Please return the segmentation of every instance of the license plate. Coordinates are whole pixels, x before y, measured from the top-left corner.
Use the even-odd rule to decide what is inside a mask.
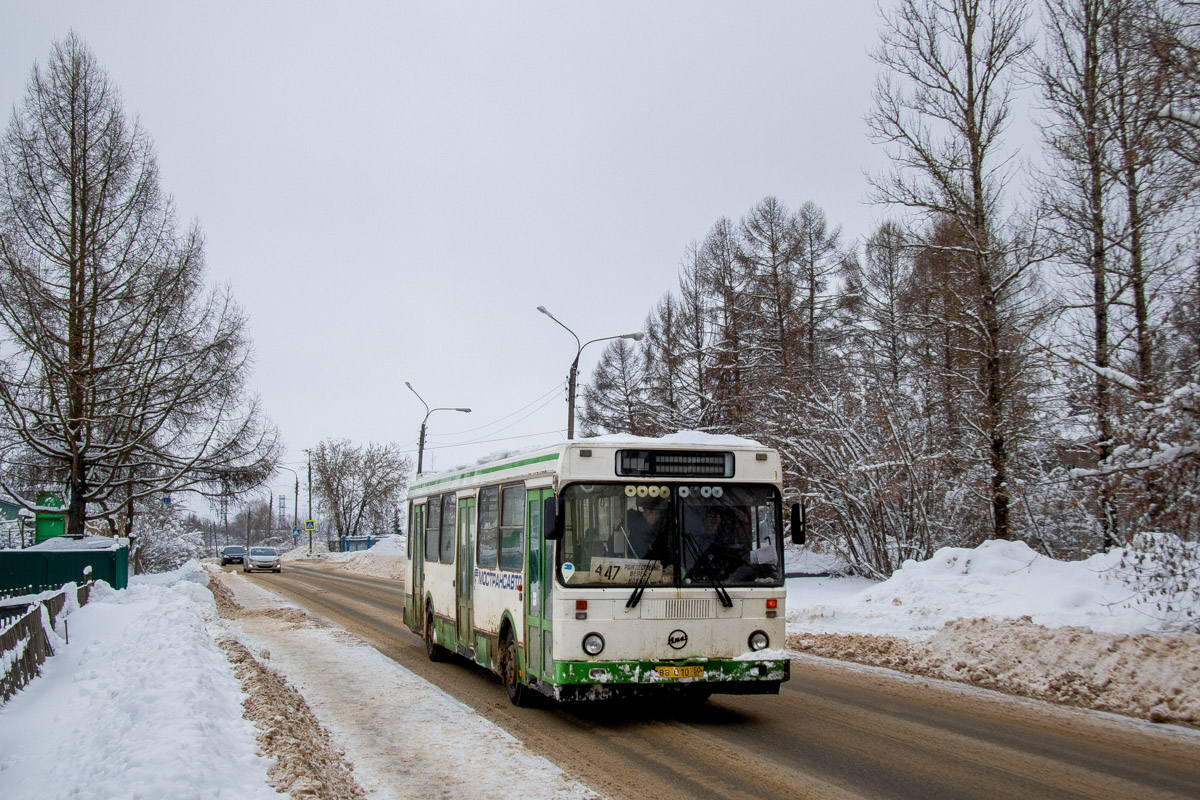
[[[676,679],[681,678],[695,678],[702,677],[704,673],[704,666],[657,666],[654,668],[659,677]]]

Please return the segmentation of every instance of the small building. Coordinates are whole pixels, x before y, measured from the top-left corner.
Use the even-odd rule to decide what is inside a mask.
[[[20,505],[0,498],[0,522],[16,522],[19,518]]]
[[[65,512],[57,512],[49,510],[38,510],[35,515],[35,544],[65,534]],[[49,492],[40,492],[37,497],[37,504],[40,509],[63,509],[65,505],[63,498],[60,494]]]

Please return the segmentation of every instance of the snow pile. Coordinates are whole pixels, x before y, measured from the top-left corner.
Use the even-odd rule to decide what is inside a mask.
[[[407,560],[404,539],[398,536],[382,538],[368,550],[331,555],[328,560],[333,569],[375,577],[397,580],[404,580],[407,570]]]
[[[926,562],[908,562],[889,580],[879,583],[860,578],[796,579],[788,581],[788,647],[803,652],[969,683],[1015,694],[1146,718],[1200,726],[1200,636],[1193,633],[1171,634],[1178,620],[1164,617],[1152,604],[1133,596],[1123,578],[1121,550],[1076,562],[1062,562],[1039,555],[1021,542],[991,541],[974,549],[944,548]]]
[[[323,538],[314,537],[312,547],[311,556],[306,539],[302,538],[296,546],[281,554],[281,561],[287,561],[323,558],[327,557],[329,553],[327,544]]]
[[[54,642],[55,654],[44,665],[42,674],[0,710],[0,780],[5,798],[83,797],[194,797],[200,795],[271,799],[277,796],[266,783],[268,761],[256,754],[255,728],[242,717],[242,688],[206,626],[216,618],[212,595],[204,587],[205,575],[194,561],[174,572],[135,582],[120,593],[98,582],[88,604],[59,622],[59,631],[70,640]]]
[[[1034,623],[1050,627],[1076,626],[1114,634],[1158,633],[1170,629],[1171,623],[1153,612],[1153,607],[1139,602],[1121,576],[1121,551],[1099,554],[1079,562],[1063,562],[1038,554],[1022,542],[990,541],[975,548],[942,548],[925,562],[907,561],[887,582],[862,582],[862,590],[830,601],[814,603],[789,596],[789,621],[794,632],[886,634],[911,639],[927,638],[951,621],[963,617],[1028,618]]]

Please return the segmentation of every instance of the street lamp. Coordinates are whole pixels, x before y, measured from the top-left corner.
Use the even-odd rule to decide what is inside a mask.
[[[574,415],[577,381],[578,362],[583,349],[592,343],[615,339],[629,339],[635,341],[643,340],[643,334],[639,332],[603,337],[590,340],[581,344],[577,335],[543,306],[538,306],[537,310],[547,316],[570,333],[577,343],[577,352],[570,368],[568,384],[568,415],[567,440],[573,439],[574,427]]]
[[[423,451],[426,433],[426,424],[429,417],[433,412],[443,410],[455,411],[465,413],[471,413],[471,408],[460,408],[442,407],[430,409],[428,405],[412,386],[411,383],[406,381],[405,384],[422,403],[426,410],[426,414],[422,422],[420,429],[417,472],[418,476],[422,473],[423,465]]]

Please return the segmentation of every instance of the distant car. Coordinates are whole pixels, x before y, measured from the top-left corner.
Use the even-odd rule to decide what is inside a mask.
[[[249,572],[256,570],[268,570],[281,573],[280,555],[274,547],[252,547],[243,563],[243,572]]]
[[[226,546],[220,550],[220,562],[222,566],[232,563],[244,563],[245,552],[245,548],[241,546]]]

